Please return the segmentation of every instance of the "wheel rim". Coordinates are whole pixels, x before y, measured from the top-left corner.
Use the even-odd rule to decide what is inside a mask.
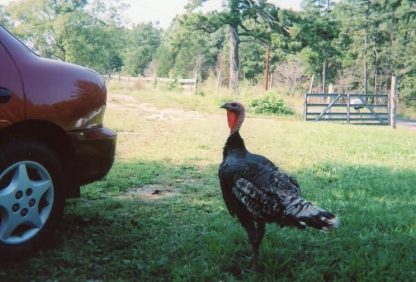
[[[54,190],[52,178],[46,169],[39,163],[32,161],[22,161],[9,166],[0,176],[0,242],[11,245],[24,243],[34,237],[45,225],[50,215],[53,206],[54,196]]]

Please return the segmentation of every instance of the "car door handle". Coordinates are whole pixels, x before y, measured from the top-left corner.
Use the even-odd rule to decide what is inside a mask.
[[[10,100],[11,96],[11,90],[10,90],[6,88],[0,87],[0,103],[6,103]]]

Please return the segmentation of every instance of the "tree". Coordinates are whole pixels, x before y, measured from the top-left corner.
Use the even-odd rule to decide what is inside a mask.
[[[415,57],[415,45],[416,40],[414,28],[416,16],[416,4],[410,0],[402,0],[364,1],[356,0],[348,1],[344,0],[338,3],[334,9],[334,14],[340,23],[340,38],[344,39],[337,42],[338,48],[341,52],[342,61],[341,66],[345,73],[357,74],[357,68],[363,67],[363,73],[369,75],[367,80],[363,74],[352,80],[364,90],[367,86],[370,92],[386,91],[389,87],[387,78],[393,75],[400,76],[400,94],[404,98],[412,96],[412,74],[416,68]],[[374,91],[370,90],[373,86]]]
[[[285,28],[277,20],[277,8],[273,5],[264,0],[255,1],[251,0],[227,0],[225,6],[225,10],[220,12],[216,11],[206,14],[199,13],[190,15],[192,24],[195,29],[211,33],[227,25],[228,31],[230,74],[230,80],[229,87],[235,91],[238,89],[238,84],[240,64],[239,57],[239,48],[242,38],[249,38],[270,46],[271,39],[270,35],[272,30],[275,32],[285,32]],[[192,0],[187,7],[191,10],[203,4],[206,0]]]
[[[157,52],[154,60],[157,62],[159,75],[168,75],[174,77],[192,77],[196,74],[203,79],[207,78],[209,74],[216,66],[218,54],[223,50],[224,32],[221,28],[215,32],[208,34],[201,33],[194,30],[192,25],[187,22],[188,18],[185,16],[178,16],[171,25],[164,35],[163,43]]]
[[[325,91],[325,85],[328,79],[334,79],[337,66],[337,62],[336,61],[339,55],[338,51],[334,45],[334,40],[338,38],[339,31],[338,24],[332,17],[332,1],[325,1],[326,6],[322,6],[322,1],[308,0],[303,2],[304,11],[301,18],[297,24],[297,29],[296,39],[300,41],[303,48],[299,55],[308,63],[309,71],[314,74],[321,74],[322,82],[322,90]]]
[[[156,66],[156,70],[157,76],[160,76],[165,77],[169,76],[170,70],[174,67],[175,61],[175,55],[170,45],[165,42],[157,49],[157,50],[154,58],[156,62],[155,64]]]
[[[275,71],[276,77],[278,82],[281,82],[288,87],[288,94],[294,94],[296,89],[300,86],[304,79],[304,74],[305,74],[303,62],[299,58],[295,57],[291,57],[285,62],[283,62],[277,66]]]
[[[392,46],[393,58],[393,70],[394,74],[399,76],[400,82],[399,92],[405,103],[410,106],[416,108],[416,31],[414,27],[416,26],[416,3],[412,0],[405,0],[398,2],[392,1],[396,5],[390,8],[395,12],[391,16],[391,36],[390,41]]]
[[[248,42],[243,41],[240,45],[240,69],[242,73],[242,78],[249,80],[253,83],[257,83],[258,81],[262,79],[263,69],[264,71],[265,55],[266,47],[255,42],[246,41]]]
[[[4,27],[8,28],[10,24],[9,20],[9,16],[11,16],[4,10],[3,6],[0,5],[0,25],[4,26]]]
[[[155,54],[161,43],[161,32],[158,28],[154,27],[152,23],[141,23],[133,26],[132,30],[126,30],[127,34],[127,46],[124,51],[123,55],[125,63],[124,69],[131,75],[143,75],[146,68],[152,60]]]
[[[118,20],[115,16],[111,19],[111,15],[117,15],[117,13],[107,12],[107,6],[114,1],[106,2],[100,0],[94,1],[89,4],[87,0],[56,1],[42,0],[23,0],[19,2],[13,2],[6,7],[10,15],[11,20],[14,24],[11,28],[18,36],[30,44],[40,55],[55,58],[83,65],[92,68],[103,73],[111,71],[111,59],[117,56],[120,56],[119,51],[123,45],[122,33],[118,31],[121,29],[117,24]]]
[[[117,54],[113,54],[109,59],[109,69],[113,72],[120,72],[123,66],[123,61],[121,57]]]

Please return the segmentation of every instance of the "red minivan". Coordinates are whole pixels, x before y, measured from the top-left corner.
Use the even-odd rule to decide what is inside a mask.
[[[103,118],[106,105],[106,88],[102,77],[94,71],[81,66],[40,57],[4,28],[0,25],[0,261],[23,257],[36,250],[53,236],[53,231],[62,214],[66,198],[79,196],[80,186],[98,180],[106,175],[113,164],[116,141],[116,134],[108,128],[103,127]]]

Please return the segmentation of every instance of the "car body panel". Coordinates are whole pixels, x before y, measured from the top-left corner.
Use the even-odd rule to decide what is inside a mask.
[[[71,158],[70,162],[73,169],[74,183],[79,186],[99,179],[106,175],[113,164],[116,139],[116,134],[112,131],[103,127],[103,120],[106,104],[107,93],[104,80],[97,72],[81,66],[60,61],[43,58],[35,54],[19,40],[0,25],[0,87],[11,89],[11,97],[9,101],[0,104],[0,134],[2,129],[10,127],[14,124],[23,124],[29,121],[51,122],[65,134],[71,145],[67,149],[67,153]]]
[[[105,108],[106,100],[106,89],[103,81],[98,74],[85,68],[70,64],[42,58],[37,58],[29,64],[22,66],[22,75],[24,78],[24,83],[27,105],[26,111],[28,119],[52,120],[66,131],[79,130],[102,126],[102,120]]]
[[[0,42],[0,60],[1,64],[0,71],[0,87],[10,90],[11,98],[6,102],[0,102],[0,128],[19,122],[25,119],[25,103],[23,87],[21,81],[19,72],[14,62],[2,44]]]
[[[99,179],[105,176],[111,168],[114,158],[116,143],[116,135],[113,131],[106,128],[100,128],[96,129],[68,133],[71,137],[74,148],[75,162],[77,166],[76,172],[78,173],[77,178],[80,183],[89,183]]]

